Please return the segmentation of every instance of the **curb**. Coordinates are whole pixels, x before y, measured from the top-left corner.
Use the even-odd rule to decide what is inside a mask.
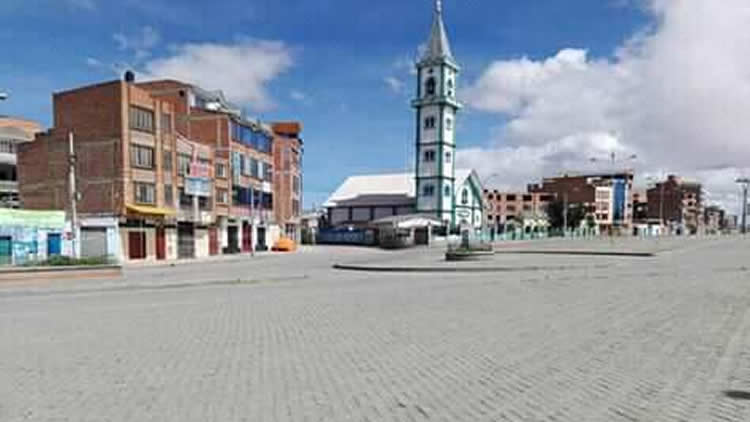
[[[57,267],[53,266],[47,267],[23,267],[7,269],[0,269],[0,277],[7,275],[19,275],[41,273],[53,273],[84,272],[89,272],[113,270],[118,271],[122,271],[122,266],[118,265],[99,265],[95,266],[61,266]]]
[[[386,273],[498,273],[521,272],[550,271],[562,271],[574,269],[579,267],[553,266],[506,267],[408,267],[389,267],[367,266],[353,265],[335,264],[332,269],[344,271],[369,272]]]
[[[582,256],[595,256],[618,257],[634,257],[645,258],[656,257],[658,253],[650,252],[617,252],[595,251],[567,251],[551,250],[547,251],[543,250],[496,250],[495,254],[515,254],[538,255],[559,255]]]

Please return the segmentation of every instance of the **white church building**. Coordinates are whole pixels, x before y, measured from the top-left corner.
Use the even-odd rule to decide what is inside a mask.
[[[450,229],[465,228],[482,229],[484,208],[481,181],[474,170],[455,169],[456,139],[455,135],[456,121],[461,106],[456,97],[457,78],[460,68],[453,56],[444,25],[441,0],[436,0],[431,31],[425,52],[416,64],[417,76],[416,98],[412,102],[416,119],[416,153],[415,172],[409,173],[351,176],[331,196],[324,205],[328,212],[328,223],[334,226],[364,226],[373,221],[396,215],[428,216],[441,222]]]

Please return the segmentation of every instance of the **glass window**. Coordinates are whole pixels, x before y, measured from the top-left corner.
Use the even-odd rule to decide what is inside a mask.
[[[164,150],[163,153],[163,168],[164,172],[171,172],[172,170],[172,154],[171,150]]]
[[[435,191],[435,187],[432,185],[425,185],[423,188],[423,196],[427,197],[431,197],[434,196]]]
[[[462,192],[462,203],[463,205],[467,205],[469,202],[469,194],[468,189],[464,189]]]
[[[130,106],[129,115],[130,119],[130,128],[136,130],[144,131],[152,133],[154,132],[154,112],[143,108],[134,106]]]
[[[162,113],[161,116],[161,129],[162,133],[171,133],[172,129],[171,115],[166,113]]]
[[[445,162],[447,163],[451,163],[452,161],[452,153],[450,152],[446,152],[445,155]]]
[[[217,189],[216,195],[218,204],[227,204],[228,202],[228,191],[224,189]]]
[[[434,162],[436,157],[436,154],[434,150],[426,150],[424,153],[424,162]]]
[[[292,182],[293,184],[293,191],[295,194],[299,194],[300,192],[300,180],[298,176],[293,176]]]
[[[447,197],[451,197],[451,187],[449,186],[445,186],[444,191],[444,196]]]
[[[193,203],[193,196],[191,195],[187,195],[185,192],[184,188],[179,188],[179,202],[181,207],[188,207],[186,208],[192,207]]]
[[[134,199],[137,204],[155,204],[155,186],[154,184],[135,182],[134,185]]]
[[[173,193],[173,189],[172,185],[169,184],[164,186],[164,199],[165,205],[169,207],[173,206],[173,200],[174,202]]]
[[[215,169],[217,178],[226,178],[226,168],[225,164],[221,163],[216,163]]]
[[[451,131],[453,127],[453,121],[451,118],[447,118],[446,121],[446,130]]]
[[[187,154],[178,154],[178,174],[181,176],[189,175],[190,167],[192,161],[192,157]]]
[[[154,149],[150,147],[138,145],[131,145],[130,149],[131,155],[131,166],[146,169],[154,169]]]

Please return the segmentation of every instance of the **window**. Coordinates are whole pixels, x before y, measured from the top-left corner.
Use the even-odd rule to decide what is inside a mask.
[[[425,129],[434,129],[436,124],[436,119],[434,116],[430,116],[430,117],[425,118],[424,125],[425,125]]]
[[[454,90],[454,83],[452,79],[448,79],[447,85],[448,87],[448,94],[451,98],[453,96]]]
[[[171,172],[172,170],[172,154],[171,150],[164,150],[163,153],[163,171],[166,172]]]
[[[173,193],[173,189],[172,185],[165,185],[164,188],[164,199],[165,205],[169,207],[173,206],[173,200],[174,202]]]
[[[226,165],[223,163],[216,163],[215,170],[217,179],[218,178],[226,178]]]
[[[293,200],[292,201],[292,209],[293,215],[294,217],[298,217],[300,214],[300,201],[295,199]]]
[[[512,213],[516,212],[516,207],[513,205],[509,205],[506,207],[506,211],[510,213]]]
[[[462,192],[462,203],[463,205],[467,205],[469,202],[469,194],[468,189],[464,189]]]
[[[529,212],[533,210],[532,209],[531,205],[525,205],[524,204],[523,209],[525,212]]]
[[[423,196],[428,197],[433,197],[435,193],[435,187],[432,185],[425,185],[423,188]]]
[[[179,202],[181,207],[187,208],[191,208],[193,205],[193,196],[191,195],[187,195],[185,192],[184,188],[179,188]]]
[[[242,154],[240,154],[240,164],[241,174],[244,176],[248,176],[250,175],[250,171],[249,164],[251,159]]]
[[[135,202],[138,204],[155,204],[155,185],[153,184],[136,182],[134,185]]]
[[[161,129],[162,133],[171,133],[172,129],[171,115],[166,113],[162,113],[161,116]]]
[[[146,109],[134,106],[131,106],[129,112],[130,128],[136,130],[144,131],[152,133],[154,132],[154,112]]]
[[[228,195],[228,191],[225,189],[217,189],[216,193],[217,201],[218,204],[228,204],[228,199],[229,201]]]
[[[272,182],[273,180],[273,167],[271,164],[263,162],[263,171],[264,169],[263,176],[263,180],[268,182]]]
[[[16,146],[15,142],[8,140],[4,140],[0,141],[0,153],[13,154],[17,153],[16,152]]]
[[[429,77],[426,83],[426,95],[435,95],[436,91],[436,81],[434,77]]]
[[[444,191],[444,196],[447,197],[451,197],[452,192],[451,191],[451,187],[449,186],[445,186]]]
[[[258,179],[260,178],[260,162],[256,159],[251,157],[250,160],[250,175],[255,178]]]
[[[517,200],[517,196],[515,195],[507,195],[507,201],[515,201]]]
[[[523,197],[523,201],[527,202],[531,202],[533,200],[533,196],[531,195],[524,195]]]
[[[178,154],[178,174],[181,176],[189,175],[192,158],[189,154]]]
[[[436,157],[436,154],[434,150],[426,150],[424,153],[424,162],[434,162]]]
[[[146,169],[154,169],[154,148],[138,145],[131,145],[130,149],[131,155],[131,166]]]
[[[451,163],[452,161],[452,153],[450,152],[446,152],[445,155],[445,162],[447,163]]]
[[[293,176],[292,180],[293,190],[293,191],[295,194],[299,194],[300,192],[300,180],[298,176]]]
[[[199,208],[202,210],[210,210],[213,208],[211,198],[209,197],[198,197]]]
[[[451,131],[453,127],[453,121],[451,118],[447,118],[446,121],[446,130]]]

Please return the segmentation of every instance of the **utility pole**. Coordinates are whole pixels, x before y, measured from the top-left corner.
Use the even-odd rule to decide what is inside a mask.
[[[78,235],[77,230],[78,226],[77,207],[78,194],[76,184],[76,157],[74,147],[74,136],[72,131],[68,134],[69,146],[69,180],[71,219],[71,224],[73,255],[76,259],[78,256],[77,239]]]
[[[568,219],[568,193],[566,190],[563,194],[564,211],[563,214],[563,237],[567,237]]]
[[[750,178],[740,178],[735,181],[743,187],[742,212],[742,226],[741,231],[743,235],[747,233],[747,220],[748,198],[748,188],[750,185]]]

